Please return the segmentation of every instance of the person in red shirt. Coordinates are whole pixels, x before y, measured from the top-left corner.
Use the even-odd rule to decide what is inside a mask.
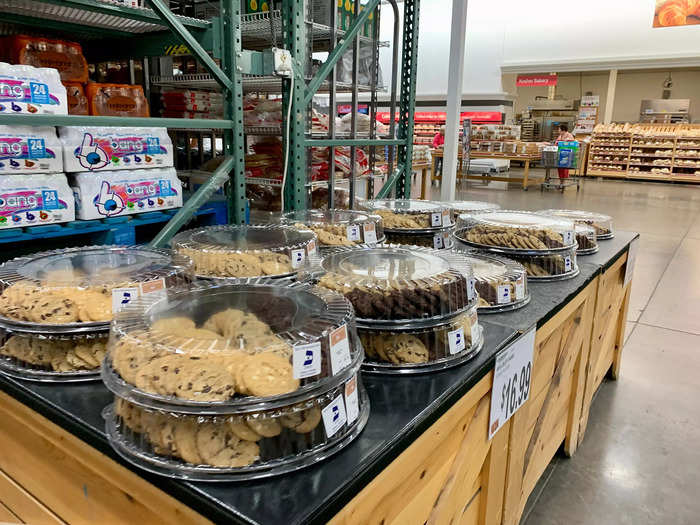
[[[432,144],[433,149],[440,149],[444,147],[444,142],[445,126],[443,125],[440,129],[438,133],[436,133],[433,139]],[[438,157],[436,161],[436,172],[442,175],[443,157]]]
[[[568,130],[568,126],[565,124],[561,124],[559,127],[559,133],[555,141],[555,144],[558,144],[559,142],[574,141],[575,139],[573,135]],[[558,168],[558,174],[560,179],[569,178],[569,168]]]

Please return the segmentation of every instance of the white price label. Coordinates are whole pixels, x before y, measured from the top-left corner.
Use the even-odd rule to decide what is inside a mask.
[[[444,249],[444,237],[439,233],[434,235],[434,249],[438,250],[440,249]]]
[[[347,231],[346,235],[348,240],[353,241],[360,241],[361,239],[360,229],[359,225],[353,224],[355,225],[351,225],[347,226]]]
[[[448,336],[449,352],[453,355],[463,351],[466,347],[466,344],[464,332],[464,327],[460,327],[453,331],[448,331]]]
[[[306,257],[306,253],[304,249],[291,250],[291,258],[292,268],[296,268],[300,267],[303,263]]]
[[[330,353],[332,374],[334,375],[342,370],[351,364],[351,359],[349,341],[348,336],[347,327],[345,324],[330,332],[329,336],[330,342]]]
[[[321,352],[321,345],[318,341],[314,343],[295,345],[293,348],[293,378],[300,379],[319,375],[321,371],[321,363],[322,359]]]
[[[359,403],[357,387],[357,376],[353,376],[345,385],[345,400],[347,420],[348,424],[352,424],[359,416]]]
[[[329,405],[322,409],[322,417],[327,437],[330,438],[344,425],[347,420],[347,416],[343,399],[343,394],[339,394]]]
[[[478,318],[476,312],[471,314],[469,319],[470,323],[471,345],[474,347],[480,336],[479,331]]]
[[[564,244],[568,246],[569,245],[573,244],[575,238],[575,234],[574,231],[568,231],[564,232],[563,237]]]
[[[475,285],[476,283],[476,279],[472,277],[468,280],[467,285],[467,293],[468,301],[470,302],[475,298],[477,294]]]
[[[450,211],[445,209],[442,213],[442,225],[445,226],[450,226],[451,224],[451,218]]]
[[[570,256],[566,256],[564,259],[565,267],[565,272],[569,272],[572,271],[572,260]]]
[[[525,298],[525,277],[524,275],[520,277],[516,280],[515,287],[515,292],[516,300],[521,300]]]
[[[511,286],[508,284],[498,286],[497,294],[497,298],[498,304],[507,304],[512,302],[511,297]]]
[[[113,314],[117,313],[134,300],[138,298],[140,294],[140,287],[125,287],[123,288],[114,288],[112,291],[112,310]]]
[[[306,248],[308,256],[311,256],[316,254],[317,248],[315,240],[311,240],[307,245]]]
[[[363,228],[364,242],[368,244],[373,244],[377,242],[376,228],[374,223],[363,223]]]
[[[631,281],[634,271],[639,244],[639,238],[633,240],[629,248],[627,258],[625,274],[623,283],[623,287],[626,287]]]
[[[164,277],[156,280],[140,283],[140,293],[143,295],[154,293],[164,293],[166,287]]]
[[[535,336],[534,326],[530,331],[498,354],[496,360],[491,398],[489,430],[489,440],[498,431],[529,397],[532,374],[532,364],[534,352]]]
[[[442,226],[442,214],[440,213],[432,213],[431,216],[431,226],[433,227],[437,227]]]

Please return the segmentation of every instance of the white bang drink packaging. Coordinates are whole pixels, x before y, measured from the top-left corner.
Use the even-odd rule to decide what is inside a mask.
[[[44,114],[67,115],[68,109],[66,89],[61,83],[59,72],[52,68],[37,68],[26,65],[11,65],[0,61],[0,114]]]
[[[63,164],[61,146],[56,134],[55,128],[51,127],[17,126],[0,126],[0,174],[63,173]]]
[[[73,197],[64,174],[52,174],[48,175],[10,175],[0,176],[0,230],[10,228],[45,225],[54,223],[69,222],[75,220],[75,206]]]

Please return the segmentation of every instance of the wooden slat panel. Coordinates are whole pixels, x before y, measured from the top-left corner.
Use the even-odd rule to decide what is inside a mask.
[[[6,524],[13,524],[24,523],[15,515],[4,505],[0,502],[0,523]]]
[[[40,502],[20,486],[5,473],[0,470],[0,500],[22,521],[33,524],[46,524],[57,525],[66,523],[60,519]]]
[[[70,523],[197,523],[211,523],[200,515],[161,491],[137,475],[122,467],[102,454],[7,395],[0,392],[0,416],[4,422],[0,426],[0,468],[59,517]]]

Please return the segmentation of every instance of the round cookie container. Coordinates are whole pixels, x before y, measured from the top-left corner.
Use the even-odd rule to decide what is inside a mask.
[[[386,232],[386,241],[392,244],[398,244],[427,247],[438,250],[454,248],[454,240],[452,236],[453,227],[448,227],[425,233],[408,233]]]
[[[585,255],[589,255],[598,252],[599,248],[595,229],[591,226],[581,223],[575,223],[575,233],[578,247],[576,252],[578,256]]]
[[[400,199],[362,200],[361,207],[382,217],[385,233],[424,233],[438,229],[447,228],[454,225],[453,215],[451,207],[444,203],[420,200]]]
[[[483,201],[455,201],[449,203],[456,215],[462,214],[486,212],[501,209],[501,206],[497,204]]]
[[[107,356],[101,365],[104,384],[119,397],[154,408],[168,409],[195,414],[231,414],[256,408],[270,409],[296,402],[336,384],[350,373],[363,360],[363,351],[356,329],[352,306],[343,296],[323,288],[299,283],[282,286],[267,279],[241,284],[216,284],[200,282],[187,289],[171,290],[161,298],[140,298],[119,313],[112,324]]]
[[[353,304],[358,324],[380,327],[392,327],[410,322],[414,327],[427,326],[462,313],[477,302],[473,285],[471,267],[460,257],[447,250],[437,250],[412,246],[384,245],[331,249],[311,259],[301,273],[308,273],[312,279],[318,279],[319,285],[342,294]]]
[[[405,374],[429,372],[440,370],[458,365],[474,357],[483,347],[483,328],[478,324],[477,305],[474,304],[465,312],[451,318],[436,322],[432,326],[412,327],[411,323],[391,328],[381,328],[370,324],[357,326],[366,354],[363,371],[390,374]]]
[[[614,236],[612,217],[599,213],[580,210],[550,209],[548,210],[543,210],[537,213],[549,216],[553,216],[568,219],[580,224],[586,224],[591,226],[595,229],[597,240],[603,240],[612,239]]]
[[[88,333],[108,329],[114,313],[139,295],[160,297],[165,289],[188,284],[192,278],[192,263],[188,258],[164,250],[131,246],[96,246],[72,248],[39,253],[11,260],[0,266],[0,327],[37,334],[69,334]]]
[[[280,278],[293,276],[300,265],[304,263],[307,257],[315,253],[318,241],[316,236],[311,230],[298,230],[290,225],[229,225],[213,226],[188,230],[175,235],[171,242],[173,250],[192,259],[197,277],[207,279],[224,279],[230,282],[256,277],[269,277]]]
[[[320,249],[331,246],[353,246],[359,244],[375,244],[384,242],[385,238],[382,218],[378,215],[352,210],[318,210],[314,209],[289,212],[282,217],[282,223],[301,229],[312,230],[317,236]]]
[[[108,336],[107,331],[90,333],[54,335],[42,334],[32,334],[4,329],[0,329],[0,372],[11,377],[41,382],[78,382],[99,380],[101,363],[105,355]]]
[[[476,289],[479,295],[478,313],[490,313],[507,311],[520,308],[528,304],[530,300],[530,294],[527,284],[527,271],[522,265],[512,260],[492,254],[482,253],[475,250],[455,252],[464,257],[473,269]]]
[[[198,481],[231,481],[261,478],[282,474],[315,464],[344,448],[362,431],[369,417],[369,401],[358,373],[359,363],[355,364],[351,376],[336,384],[305,399],[270,409],[256,408],[231,414],[206,415],[186,414],[172,410],[148,408],[117,397],[114,404],[107,407],[103,413],[106,421],[106,432],[113,449],[126,460],[148,471],[170,477]]]
[[[576,248],[572,248],[567,251],[554,254],[542,255],[509,255],[508,257],[521,264],[526,269],[529,281],[553,281],[570,279],[578,275],[580,271],[577,262]]]

